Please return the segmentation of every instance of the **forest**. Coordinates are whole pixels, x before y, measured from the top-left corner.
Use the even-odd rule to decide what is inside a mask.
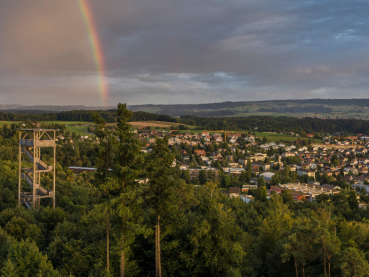
[[[24,121],[28,120],[35,121],[78,121],[93,122],[93,114],[97,111],[89,110],[74,110],[76,111],[58,112],[54,112],[34,111],[32,114],[28,111],[6,112],[0,112],[0,121]],[[132,114],[130,121],[157,121],[176,122],[177,120],[167,115],[156,114],[139,111]],[[106,111],[98,111],[103,118],[109,123],[116,123],[117,118],[116,115],[116,110],[110,110]]]
[[[265,112],[284,113],[330,113],[332,112],[332,108],[329,108],[321,106],[313,106],[301,107],[298,106],[294,107],[289,107],[269,108],[261,108],[260,107],[259,112]]]
[[[315,202],[294,202],[291,194],[272,195],[270,199],[265,198],[265,184],[260,183],[260,189],[255,192],[255,201],[247,204],[237,198],[230,198],[222,192],[227,184],[222,178],[205,179],[197,186],[188,178],[188,174],[171,165],[176,154],[168,146],[167,138],[158,139],[151,152],[147,153],[142,152],[140,143],[130,131],[129,121],[134,115],[124,104],[119,104],[115,114],[117,129],[112,131],[106,128],[107,121],[98,111],[92,114],[98,144],[90,142],[68,143],[58,146],[56,175],[57,179],[56,196],[56,210],[52,209],[46,198],[39,210],[29,210],[17,204],[18,164],[18,133],[16,124],[2,126],[0,133],[0,276],[188,276],[227,276],[231,277],[252,276],[369,276],[369,210],[359,208],[356,192],[348,187],[333,197],[321,197]],[[97,168],[96,172],[75,175],[67,167],[71,159]],[[50,152],[46,151],[42,155],[46,162],[50,157]],[[289,176],[287,172],[278,177],[288,180]],[[45,181],[46,187],[51,178],[48,174]],[[48,128],[61,128],[51,124]]]
[[[226,117],[222,118],[187,116],[181,116],[181,123],[199,126],[199,129],[215,130],[219,130],[223,129],[228,130],[256,130],[263,132],[291,132],[300,133],[301,131],[310,132],[328,133],[333,134],[342,132],[358,134],[359,133],[367,134],[369,127],[369,120],[347,119],[328,119],[312,118],[308,117],[304,118],[282,117],[264,116],[232,117]]]
[[[236,110],[226,109],[208,111],[210,110],[189,110],[185,109],[185,110],[181,109],[177,109],[174,104],[174,107],[168,106],[170,107],[161,110],[160,113],[172,116],[173,117],[178,117],[182,115],[189,115],[205,117],[222,117],[235,115],[239,112]],[[246,113],[246,111],[243,112]]]
[[[355,105],[363,107],[369,107],[369,99],[318,99],[304,99],[296,100],[298,99],[282,100],[275,100],[253,101],[234,101],[236,102],[229,101],[217,103],[188,104],[157,105],[147,104],[149,105],[132,105],[128,106],[134,111],[137,111],[143,108],[159,108],[163,111],[169,109],[173,111],[177,110],[181,110],[185,111],[189,110],[214,109],[233,109],[239,107],[255,105],[263,105],[268,104],[272,106],[285,106],[289,103],[307,104],[320,105],[329,105],[338,106]]]

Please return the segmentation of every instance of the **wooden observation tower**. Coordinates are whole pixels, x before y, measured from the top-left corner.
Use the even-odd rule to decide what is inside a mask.
[[[29,209],[35,209],[39,208],[41,199],[46,198],[52,198],[53,202],[53,208],[55,208],[55,183],[56,177],[55,173],[56,151],[55,135],[58,130],[52,129],[19,129],[19,170],[18,193],[18,204],[24,204]],[[41,148],[45,147],[53,148],[53,165],[48,165],[41,160]],[[48,173],[53,172],[52,177],[53,181],[52,188],[46,189],[41,186],[41,178],[44,173]],[[26,180],[28,186],[22,186],[22,179]],[[28,167],[21,166],[28,163]]]

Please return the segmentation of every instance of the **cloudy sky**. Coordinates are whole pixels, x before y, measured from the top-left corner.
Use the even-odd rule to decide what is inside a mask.
[[[230,101],[317,98],[367,98],[369,85],[369,0],[320,0],[316,1],[286,0],[88,0],[103,50],[109,94],[107,104],[115,106],[118,101],[130,104],[151,104],[200,103]],[[0,104],[19,104],[28,105],[41,104],[64,105],[72,104],[103,105],[103,100],[99,91],[97,72],[86,27],[77,0],[12,0],[0,2]]]

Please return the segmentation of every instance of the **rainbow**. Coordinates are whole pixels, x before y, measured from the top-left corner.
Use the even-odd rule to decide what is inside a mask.
[[[99,75],[98,79],[100,95],[102,99],[104,107],[108,105],[108,87],[106,77],[106,72],[102,47],[99,38],[96,26],[95,26],[92,13],[89,4],[87,0],[77,0],[82,15],[86,26],[93,55],[96,68]]]

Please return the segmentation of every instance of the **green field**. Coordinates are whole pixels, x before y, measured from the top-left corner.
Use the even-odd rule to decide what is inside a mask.
[[[71,133],[82,136],[93,136],[93,134],[87,132],[87,128],[94,125],[94,123],[90,122],[61,121],[60,121],[41,121],[40,124],[49,124],[53,123],[62,124],[66,125],[66,129]],[[256,138],[263,139],[264,135],[269,141],[276,142],[284,141],[289,142],[294,141],[298,139],[298,137],[289,135],[269,133],[255,132]],[[178,125],[178,123],[166,122],[162,122],[148,121],[146,122],[136,122],[137,126],[133,123],[132,129],[136,129],[137,127],[142,126],[158,125],[159,129],[169,131],[171,125]],[[179,130],[178,133],[185,133],[189,131],[193,134],[195,133],[200,134],[205,130],[201,130],[193,129],[197,126],[186,126],[190,128],[187,130]],[[4,121],[0,121],[0,126],[4,125],[5,123],[9,125],[13,123],[18,123],[20,122]],[[312,137],[311,142],[314,143],[321,143],[324,142],[320,139],[313,139]],[[246,133],[249,131],[225,131],[228,133]],[[209,131],[210,134],[217,133],[223,134],[225,132],[220,130],[217,132]],[[299,138],[302,140],[308,140],[308,138]],[[115,123],[111,123],[113,124],[108,125],[115,125]],[[75,126],[80,125],[82,126]]]
[[[93,134],[87,132],[87,127],[79,126],[66,126],[66,129],[71,133],[75,132],[76,135],[85,136],[93,136]]]
[[[57,124],[74,125],[80,124],[85,125],[94,125],[94,123],[92,122],[75,121],[59,121],[55,120],[57,121],[40,121],[41,124],[49,124],[53,123]]]
[[[65,125],[67,130],[71,133],[73,133],[73,131],[76,135],[87,136],[92,136],[93,134],[87,132],[88,125],[89,126],[94,126],[93,122],[71,121],[40,121],[41,124],[50,124],[54,123],[56,124]],[[150,126],[153,130],[155,127],[159,127],[161,129],[169,131],[170,130],[172,125],[179,125],[179,123],[170,122],[154,121],[145,121],[141,122],[131,122],[132,126],[132,129],[136,129],[141,126]],[[0,126],[1,126],[5,124],[11,125],[13,123],[19,123],[21,122],[5,121],[0,121]],[[116,125],[116,123],[110,123],[107,125]]]
[[[87,128],[88,126],[92,126],[95,124],[91,122],[87,122],[69,121],[40,121],[41,124],[50,124],[54,123],[56,124],[65,125],[68,132],[73,133],[73,131],[76,135],[85,136],[93,136],[93,134],[87,132]],[[81,126],[75,126],[77,125],[83,125]]]
[[[19,123],[21,122],[11,121],[0,121],[0,126],[1,126],[5,124],[11,125],[13,123]]]

